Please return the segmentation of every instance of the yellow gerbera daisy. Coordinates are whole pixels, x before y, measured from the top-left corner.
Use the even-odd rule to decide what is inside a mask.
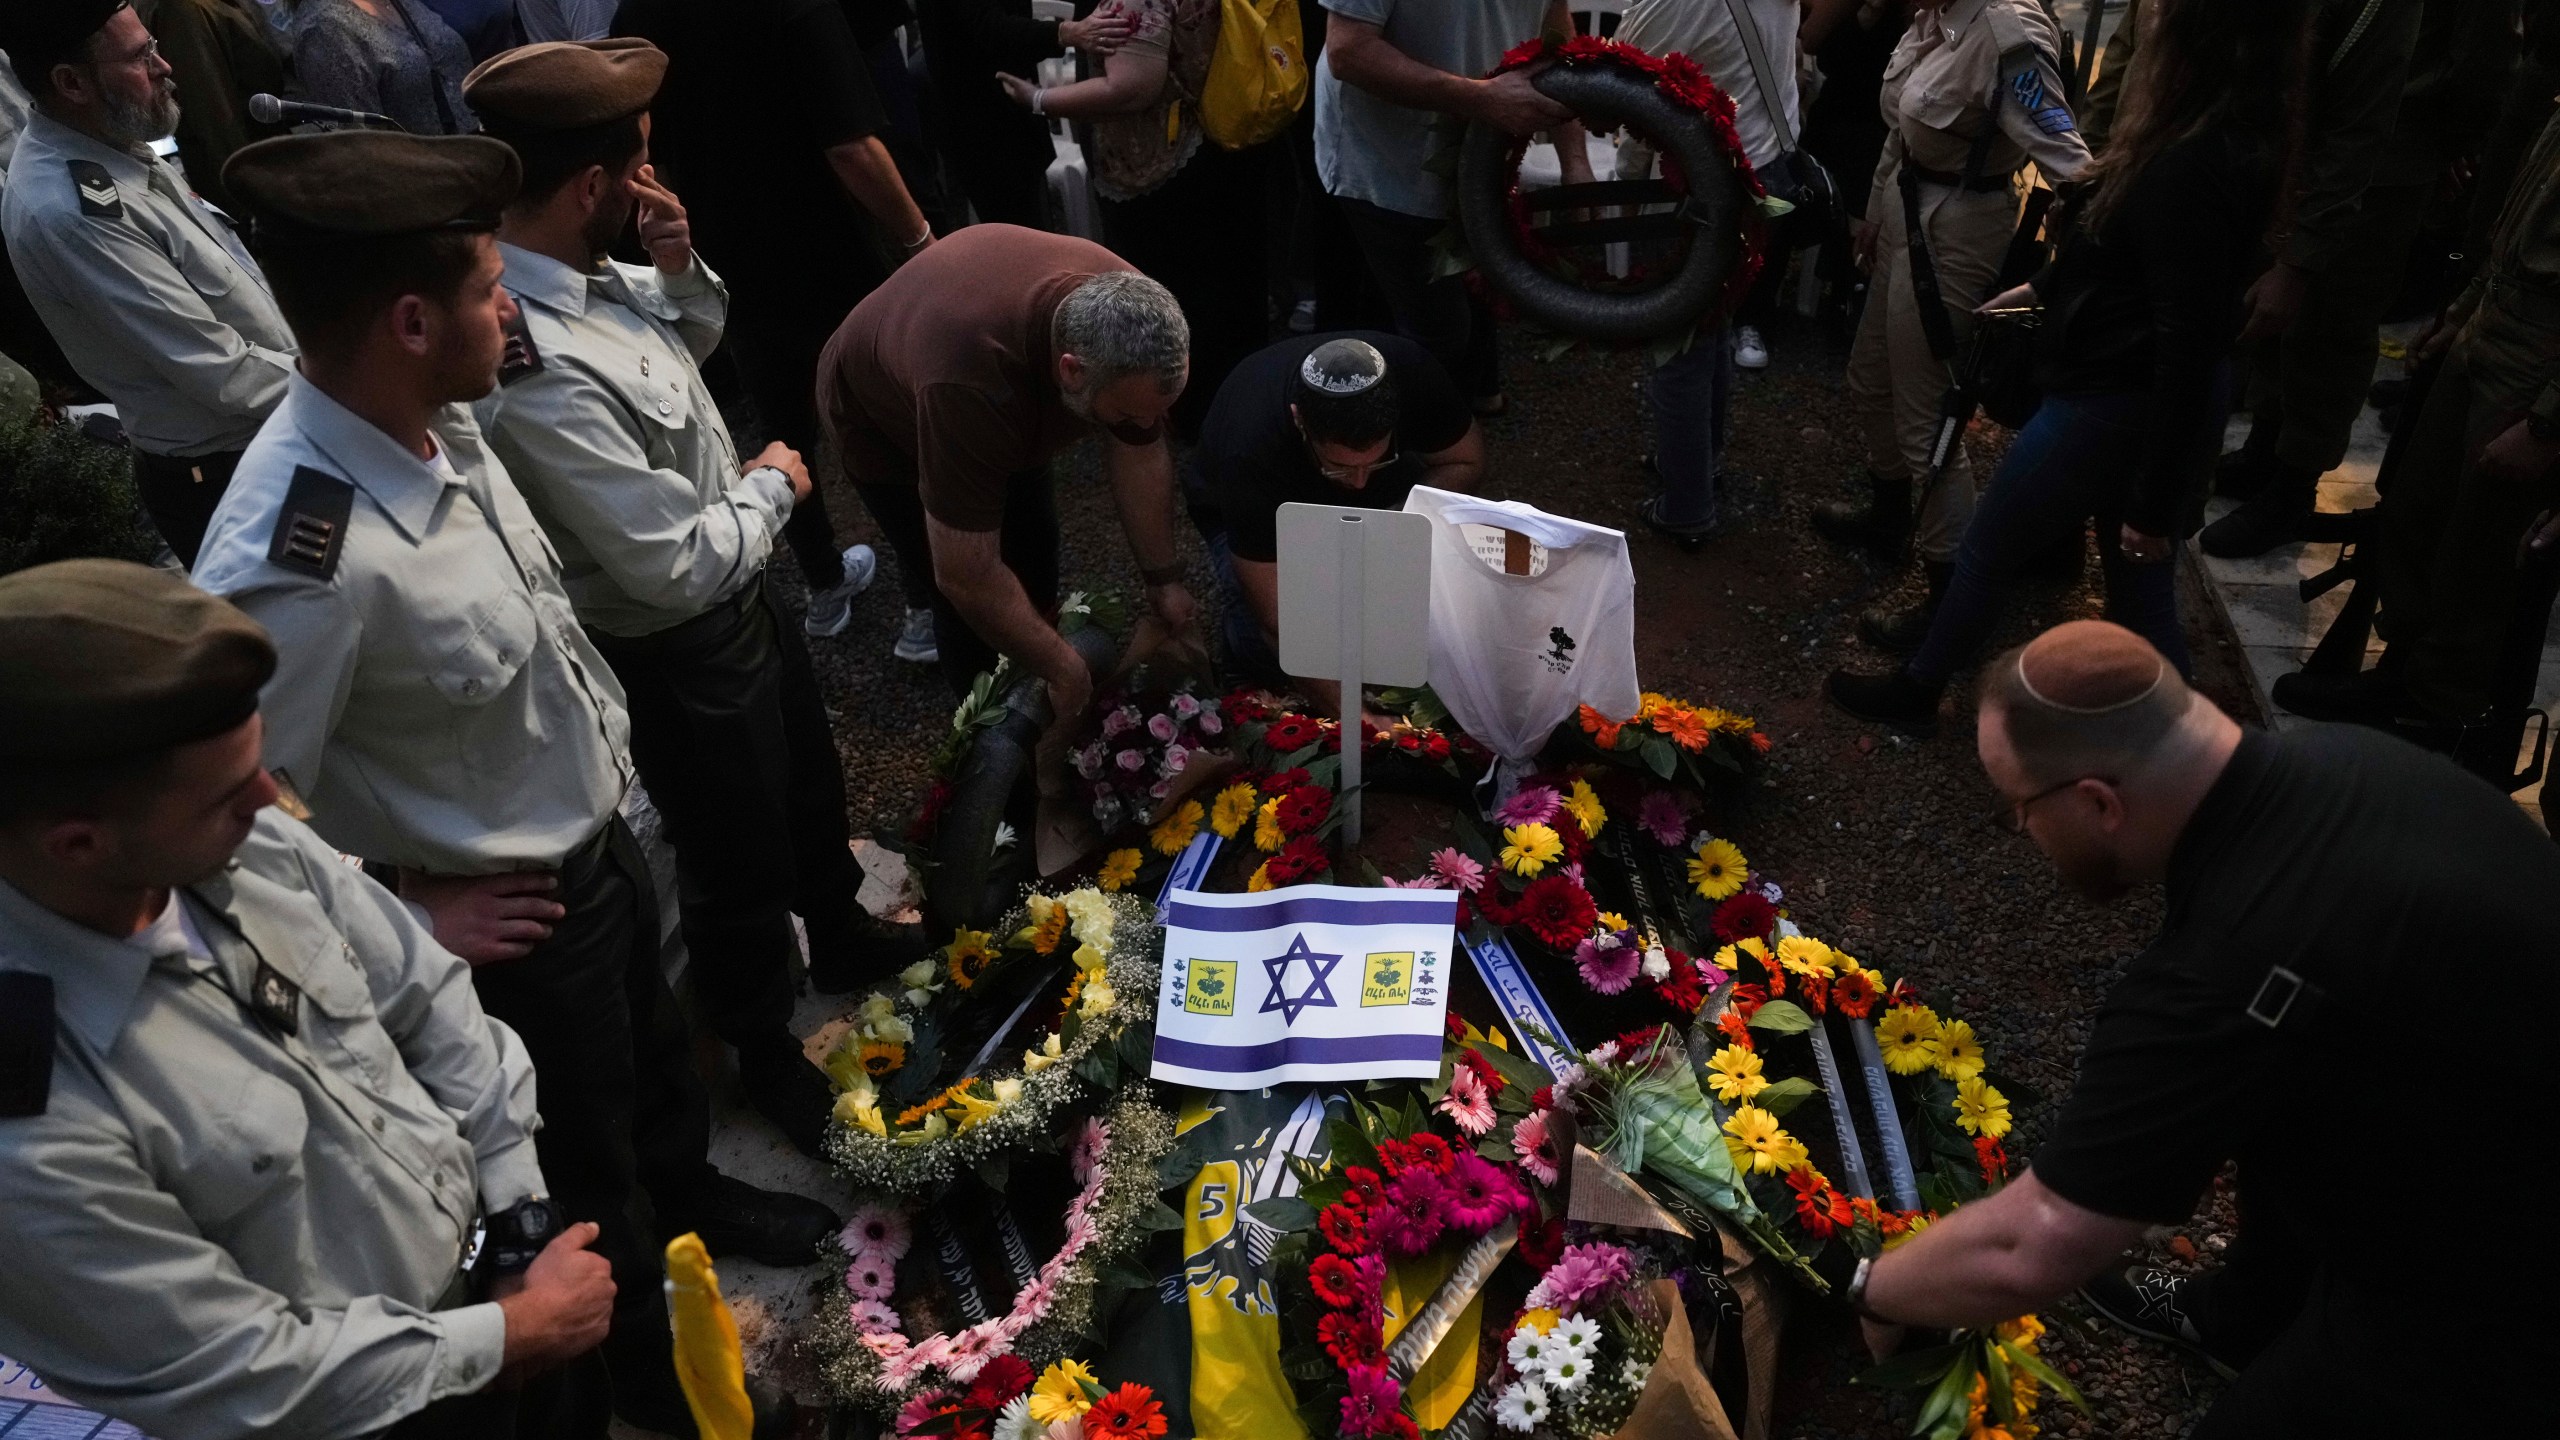
[[[1687,862],[1688,878],[1700,896],[1710,901],[1723,901],[1740,890],[1748,873],[1748,862],[1739,848],[1724,839],[1708,839]]]
[[[1773,1114],[1756,1106],[1746,1104],[1737,1108],[1734,1113],[1722,1126],[1735,1165],[1763,1174],[1775,1173],[1787,1167],[1779,1163],[1791,1142]]]
[[[1247,888],[1248,893],[1263,893],[1275,888],[1268,872],[1268,861],[1256,867],[1248,879]]]
[[[1563,804],[1565,809],[1574,816],[1587,838],[1597,838],[1606,823],[1606,812],[1596,793],[1586,781],[1575,779]]]
[[[1747,1101],[1769,1086],[1769,1082],[1763,1073],[1763,1060],[1756,1052],[1737,1045],[1729,1045],[1717,1051],[1710,1060],[1706,1080],[1719,1099],[1729,1104]]]
[[[1626,918],[1617,912],[1609,911],[1600,911],[1598,917],[1598,925],[1603,930],[1614,932],[1631,928]]]
[[[1561,1313],[1554,1308],[1540,1307],[1523,1312],[1516,1321],[1516,1329],[1544,1335],[1561,1322]]]
[[[2005,1136],[2011,1129],[2011,1115],[2007,1098],[1987,1081],[1977,1075],[1959,1081],[1954,1103],[1959,1126],[1970,1133],[1996,1140]]]
[[[1809,1149],[1789,1132],[1781,1131],[1773,1155],[1774,1169],[1780,1174],[1809,1164]]]
[[[1097,876],[1097,884],[1106,892],[1117,892],[1125,888],[1136,877],[1142,858],[1141,852],[1133,847],[1110,852]]]
[[[1082,1416],[1099,1398],[1101,1388],[1094,1372],[1078,1361],[1067,1359],[1053,1363],[1040,1376],[1029,1394],[1028,1408],[1031,1418],[1045,1425]]]
[[[1962,1081],[1979,1075],[1984,1067],[1984,1052],[1969,1023],[1961,1020],[1952,1020],[1944,1023],[1929,1044],[1929,1060],[1943,1077],[1953,1080]]]
[[[1825,943],[1808,936],[1781,937],[1777,949],[1777,958],[1784,969],[1797,975],[1828,979],[1834,972],[1833,953]]]
[[[1255,847],[1265,853],[1276,853],[1286,843],[1287,837],[1277,818],[1280,797],[1274,797],[1261,804],[1256,813],[1254,840]]]
[[[1535,822],[1507,828],[1503,831],[1505,844],[1498,857],[1503,868],[1522,877],[1534,877],[1564,853],[1561,839],[1550,826]]]
[[[987,966],[997,955],[988,933],[963,928],[956,932],[953,940],[944,948],[945,972],[952,982],[964,990],[972,987]]]
[[[1931,1069],[1935,1062],[1932,1048],[1941,1030],[1939,1018],[1928,1007],[1907,1005],[1890,1008],[1877,1023],[1876,1035],[1885,1063],[1894,1074],[1913,1075]]]
[[[1217,796],[1210,813],[1210,827],[1223,839],[1232,839],[1252,820],[1258,804],[1257,792],[1251,784],[1237,783],[1222,790]]]
[[[2032,1344],[2045,1333],[2045,1328],[2038,1317],[2033,1314],[2026,1314],[2009,1321],[2002,1322],[1994,1329],[2001,1340],[2014,1344]]]
[[[1180,853],[1198,832],[1205,817],[1204,807],[1196,800],[1187,800],[1150,831],[1150,843],[1160,855],[1172,856]]]

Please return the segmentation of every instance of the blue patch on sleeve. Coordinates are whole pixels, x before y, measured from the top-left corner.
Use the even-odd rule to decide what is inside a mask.
[[[2061,135],[2076,131],[2076,122],[2068,109],[2060,106],[2052,106],[2031,112],[2031,118],[2040,130],[2049,135]]]
[[[2076,121],[2067,107],[2056,97],[2049,96],[2040,69],[2028,68],[2011,77],[2010,87],[2015,103],[2043,133],[2058,136],[2076,131]]]
[[[2045,93],[2042,75],[2037,69],[2030,67],[2013,76],[2010,85],[2014,99],[2020,109],[2032,113],[2044,108]]]

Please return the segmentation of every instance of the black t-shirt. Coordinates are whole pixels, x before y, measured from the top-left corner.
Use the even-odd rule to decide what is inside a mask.
[[[612,33],[646,38],[669,56],[668,74],[652,105],[651,158],[687,206],[698,249],[734,286],[765,271],[789,284],[818,284],[845,267],[868,274],[872,241],[868,219],[842,189],[824,155],[833,146],[880,132],[886,125],[882,104],[846,8],[839,0],[623,0]]]
[[[1397,510],[1425,471],[1420,456],[1445,451],[1463,438],[1473,420],[1469,406],[1443,368],[1420,345],[1396,335],[1361,331],[1294,337],[1269,346],[1240,362],[1222,385],[1203,422],[1189,486],[1192,513],[1205,532],[1224,527],[1236,558],[1267,563],[1276,560],[1275,516],[1282,503],[1299,502]],[[1301,362],[1318,346],[1341,337],[1365,340],[1383,353],[1397,394],[1398,417],[1392,443],[1397,462],[1370,474],[1363,489],[1352,490],[1324,479],[1289,410]]]
[[[2251,733],[2194,816],[2171,858],[2163,932],[2127,969],[2100,1011],[2073,1093],[2031,1167],[2044,1184],[2072,1202],[2115,1218],[2183,1223],[2222,1164],[2237,1158],[2252,1227],[2265,1213],[2334,1258],[2381,1242],[2380,1225],[2410,1222],[2472,1255],[2391,1266],[2392,1283],[2454,1286],[2529,1264],[2549,1275],[2551,1247],[2519,1231],[2491,1265],[2466,1225],[2510,1226],[2521,1212],[2455,1198],[2473,1180],[2492,1192],[2532,1163],[2560,1103],[2560,1073],[2541,1042],[2560,977],[2560,849],[2509,800],[2442,758],[2363,727],[2314,725],[2272,737]],[[2272,1030],[2246,1012],[2277,965],[2321,988]]]

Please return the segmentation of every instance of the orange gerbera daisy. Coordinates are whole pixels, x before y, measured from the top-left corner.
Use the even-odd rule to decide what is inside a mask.
[[[1708,726],[1694,710],[1671,710],[1658,719],[1657,724],[1680,748],[1691,753],[1702,753],[1710,742],[1712,733]]]
[[[1165,1435],[1168,1427],[1160,1404],[1149,1389],[1136,1383],[1123,1383],[1116,1390],[1096,1401],[1083,1417],[1083,1431],[1088,1440],[1144,1440]]]
[[[1610,720],[1588,704],[1579,706],[1578,715],[1580,726],[1592,736],[1596,745],[1604,750],[1616,748],[1622,727],[1621,722]]]

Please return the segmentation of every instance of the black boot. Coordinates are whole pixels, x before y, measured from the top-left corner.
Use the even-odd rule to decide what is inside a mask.
[[[2241,449],[2223,455],[2217,465],[2213,494],[2245,501],[2261,493],[2275,473],[2275,446],[2281,426],[2272,419],[2264,425],[2253,423]]]
[[[1913,526],[1913,484],[1908,477],[1886,477],[1870,472],[1866,478],[1871,491],[1867,505],[1836,501],[1816,507],[1811,520],[1816,532],[1837,543],[1861,547],[1888,564],[1899,560],[1910,540]]]
[[[2303,467],[2279,466],[2264,490],[2203,530],[2198,543],[2205,554],[2219,558],[2251,558],[2303,537],[2302,530],[2313,509],[2319,473]]]
[[[1944,562],[1926,562],[1927,592],[1916,605],[1898,610],[1877,607],[1862,613],[1857,627],[1860,638],[1873,647],[1895,655],[1907,656],[1916,653],[1925,642],[1936,614],[1952,580],[1954,565]]]
[[[2303,670],[2277,677],[2269,693],[2274,703],[2286,712],[2313,720],[2345,722],[2387,728],[2399,712],[2406,697],[2405,688],[2387,666],[2351,674],[2325,673]]]
[[[842,1226],[842,1218],[821,1202],[794,1194],[764,1190],[715,1171],[701,1193],[686,1207],[661,1215],[661,1232],[670,1237],[690,1231],[699,1235],[714,1259],[737,1258],[780,1267],[806,1266],[816,1257],[819,1244]]]
[[[1833,672],[1825,681],[1824,692],[1834,705],[1856,718],[1893,727],[1924,738],[1935,735],[1938,721],[1937,711],[1944,687],[1919,680],[1902,668],[1883,675],[1860,675],[1845,670]]]
[[[820,994],[844,994],[885,980],[923,958],[927,947],[922,925],[887,923],[859,910],[846,934],[824,938],[811,935],[809,973],[810,986]]]
[[[778,1127],[796,1148],[816,1158],[824,1158],[822,1142],[834,1103],[834,1088],[826,1074],[808,1061],[797,1041],[786,1032],[769,1041],[738,1047],[739,1078],[749,1104]]]

